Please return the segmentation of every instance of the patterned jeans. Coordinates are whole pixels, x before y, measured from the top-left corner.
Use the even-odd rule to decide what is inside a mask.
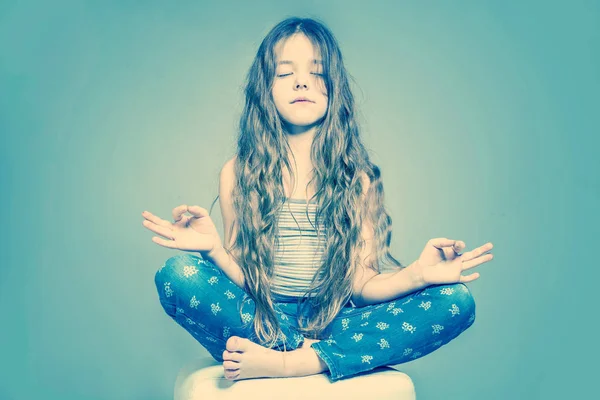
[[[381,366],[400,364],[422,357],[451,341],[473,324],[475,317],[475,303],[470,291],[464,284],[433,285],[387,302],[359,307],[346,306],[326,329],[324,339],[310,346],[328,366],[329,379],[332,383]],[[219,268],[209,261],[187,252],[169,258],[156,273],[155,280],[161,305],[170,317],[190,333],[217,361],[221,362],[227,339],[234,335],[259,343],[253,330],[254,302],[249,298],[243,302],[241,317],[239,307],[245,292],[231,281]],[[297,307],[295,302],[276,302],[275,307],[283,333],[274,349],[290,351],[302,346],[305,338],[298,332],[296,318]]]

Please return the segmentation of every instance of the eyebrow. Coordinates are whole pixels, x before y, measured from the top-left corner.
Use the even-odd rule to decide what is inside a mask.
[[[293,61],[287,60],[282,60],[278,62],[278,65],[285,64],[293,65],[294,63]],[[322,65],[322,61],[320,60],[315,59],[311,61],[313,61],[313,64],[318,64]]]

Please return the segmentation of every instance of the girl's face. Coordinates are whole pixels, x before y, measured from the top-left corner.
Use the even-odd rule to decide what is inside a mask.
[[[326,115],[328,101],[324,81],[322,75],[322,66],[320,62],[319,55],[308,38],[303,34],[295,34],[284,41],[280,41],[275,49],[277,67],[272,90],[272,94],[275,105],[282,119],[288,124],[291,131],[297,131],[299,127],[309,127],[319,122]],[[307,101],[296,101],[297,98],[305,98]]]

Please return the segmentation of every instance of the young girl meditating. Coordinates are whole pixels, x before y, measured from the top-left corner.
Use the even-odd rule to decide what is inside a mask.
[[[384,193],[380,169],[370,161],[356,122],[354,101],[338,43],[326,25],[312,19],[289,18],[276,25],[264,38],[248,74],[245,89],[245,106],[241,116],[236,154],[221,167],[218,199],[222,213],[224,241],[220,237],[207,209],[198,206],[181,205],[173,209],[173,223],[145,211],[143,226],[155,233],[153,243],[186,252],[167,259],[154,276],[162,308],[222,364],[226,378],[233,380],[263,377],[292,377],[327,372],[332,382],[381,366],[404,363],[423,356],[450,342],[475,322],[475,302],[465,283],[478,279],[479,273],[461,274],[492,259],[490,242],[465,253],[464,241],[437,237],[428,241],[418,259],[405,267],[390,254],[392,222],[384,206]]]

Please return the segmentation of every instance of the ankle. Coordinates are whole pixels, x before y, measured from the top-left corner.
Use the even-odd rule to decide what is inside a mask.
[[[285,353],[283,371],[285,377],[296,377],[316,374],[327,370],[328,366],[324,363],[316,353],[315,350],[309,347],[304,347]],[[317,342],[320,340],[312,340],[311,343]]]
[[[305,338],[303,343],[301,347],[302,348],[310,348],[311,344],[314,343],[321,341],[317,339],[313,339]]]

